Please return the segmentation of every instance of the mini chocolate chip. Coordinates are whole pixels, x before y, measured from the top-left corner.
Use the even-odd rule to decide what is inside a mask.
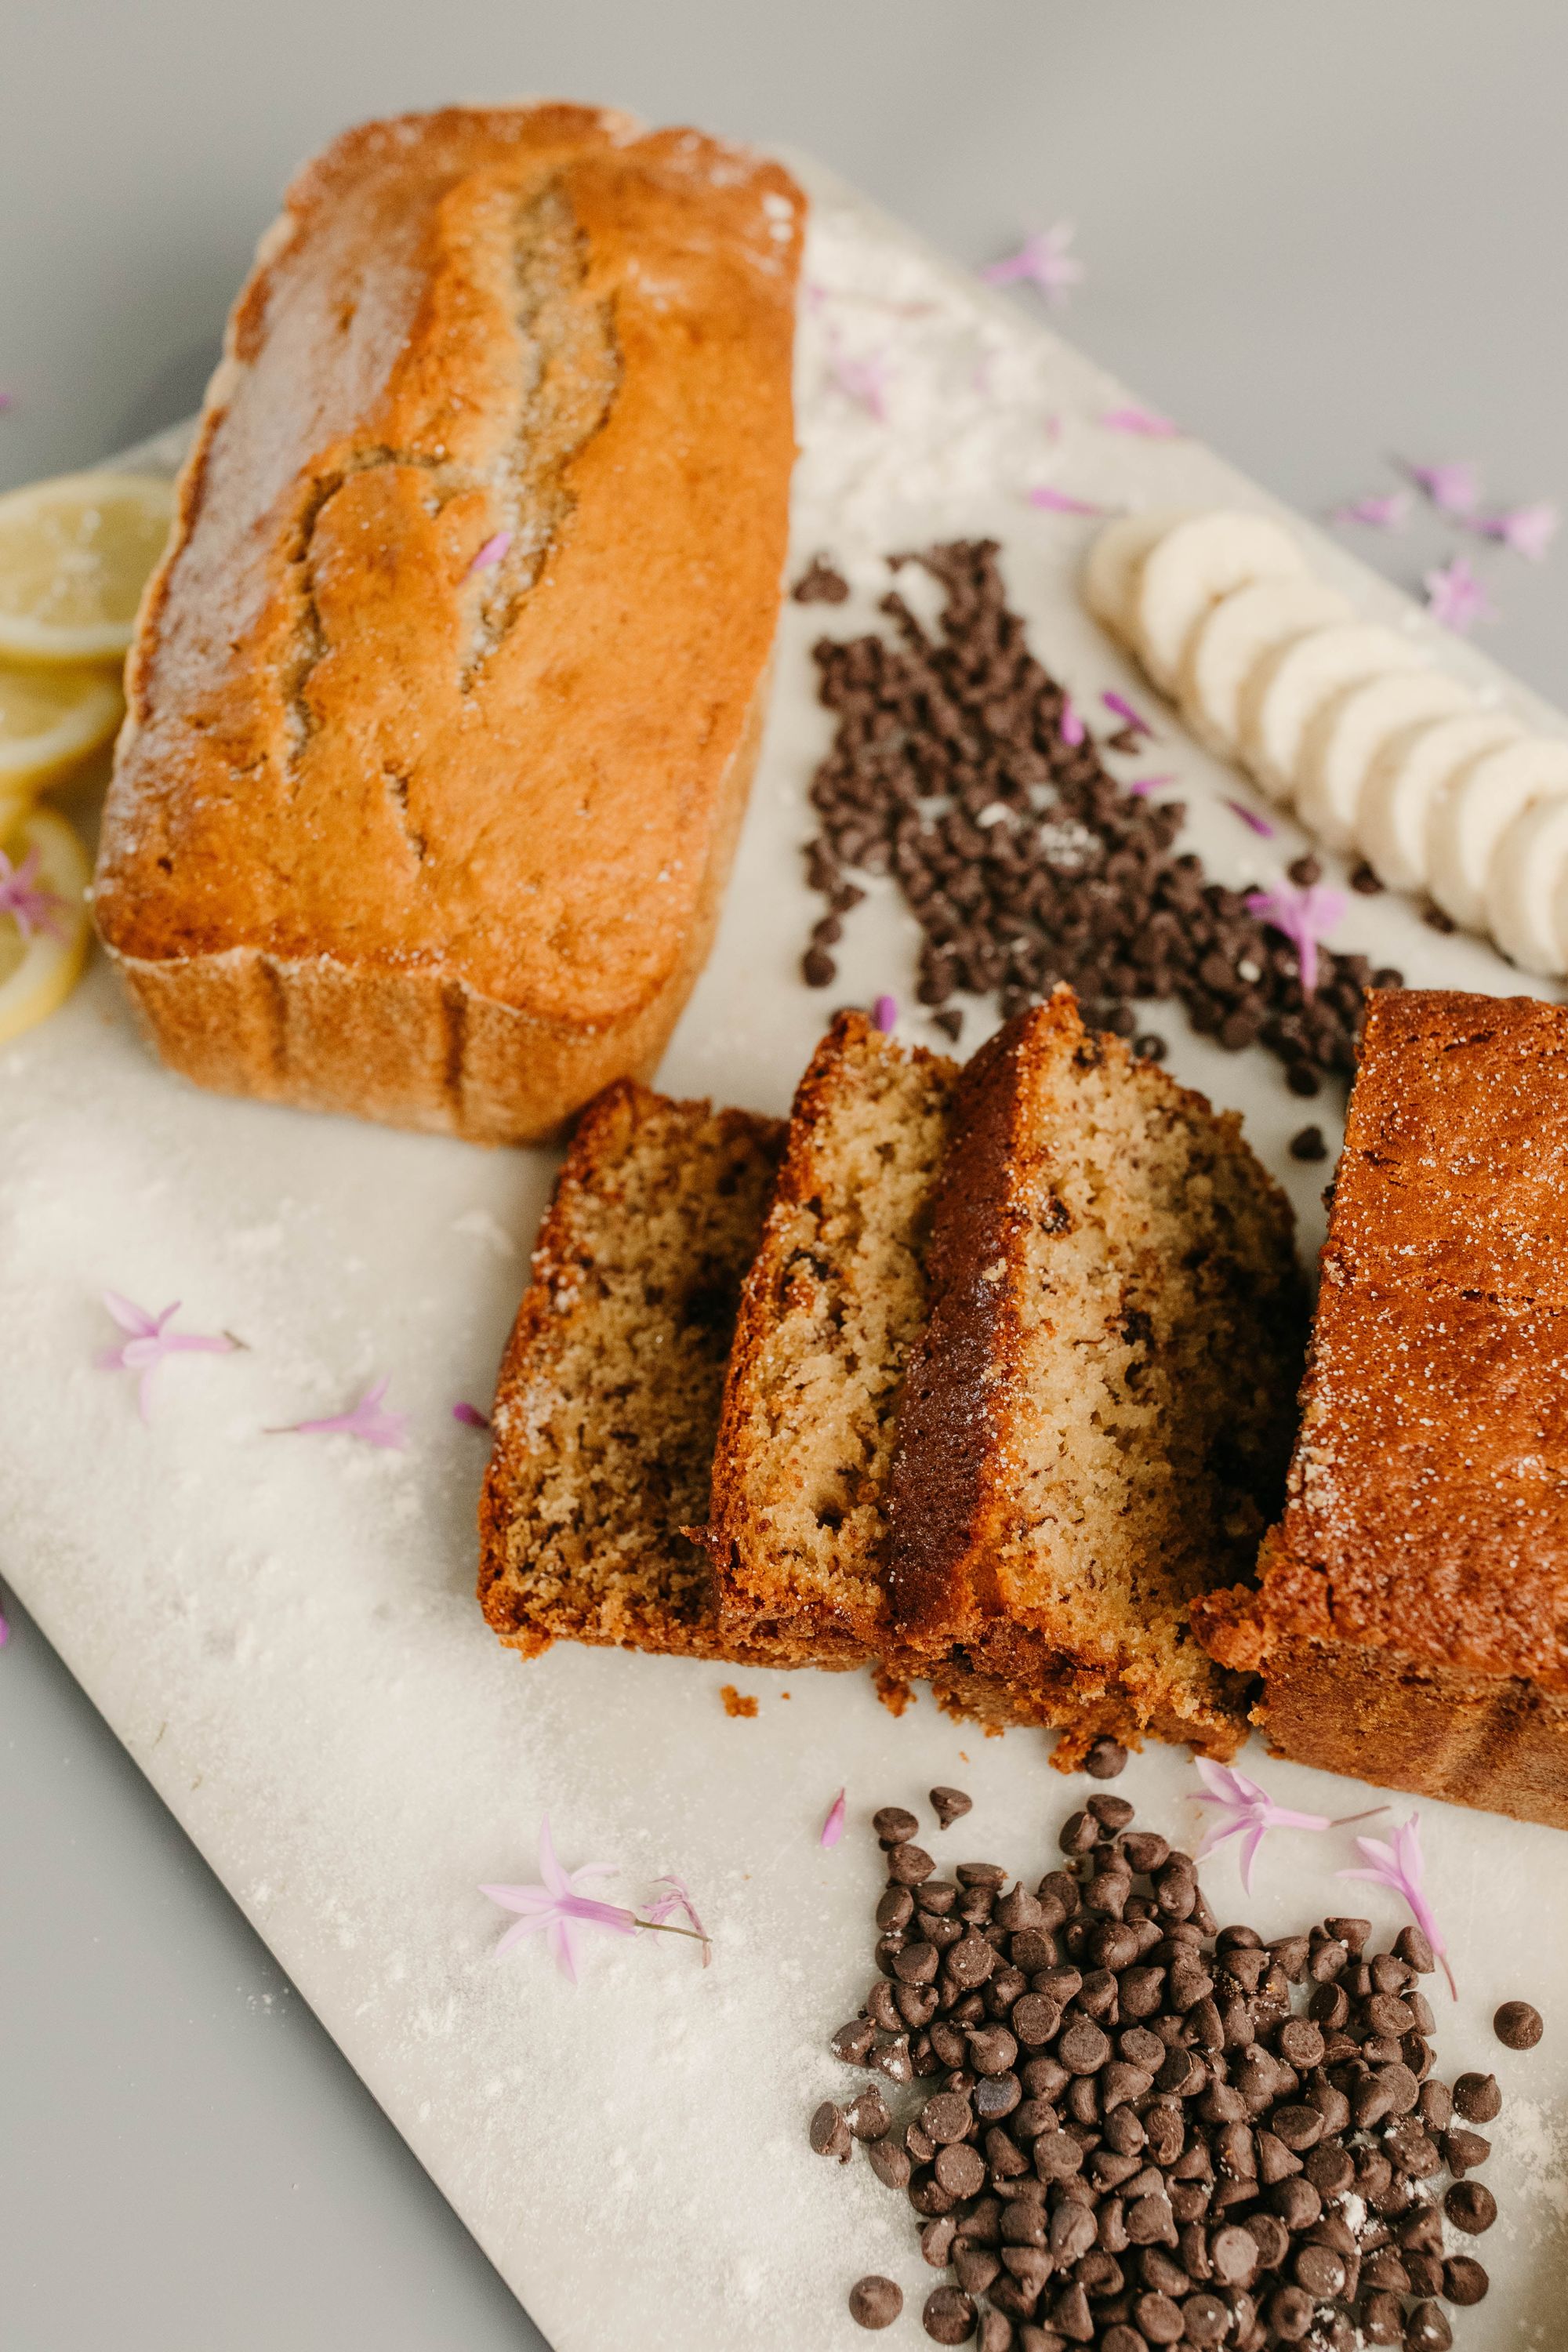
[[[850,2290],[847,2300],[850,2315],[861,2327],[879,2330],[892,2324],[901,2314],[903,2304],[902,2291],[895,2282],[882,2275],[869,2274],[858,2280]]]
[[[894,1883],[910,1887],[918,1886],[933,1874],[935,1868],[934,1860],[927,1852],[910,1843],[900,1843],[892,1847],[889,1854],[888,1875]]]
[[[929,1798],[942,1830],[946,1831],[954,1821],[968,1813],[973,1808],[973,1800],[963,1790],[939,1785],[929,1791]]]
[[[1109,1735],[1102,1735],[1092,1743],[1084,1757],[1082,1769],[1089,1777],[1099,1780],[1109,1780],[1119,1776],[1128,1761],[1128,1752],[1125,1747]]]
[[[1085,1809],[1101,1827],[1113,1832],[1125,1829],[1133,1819],[1134,1808],[1127,1800],[1119,1797],[1095,1794],[1089,1799]]]
[[[1444,2294],[1448,2301],[1462,2306],[1473,2305],[1485,2298],[1489,2284],[1489,2274],[1481,2263],[1472,2258],[1460,2255],[1447,2258],[1443,2264]]]
[[[1306,2290],[1295,2285],[1285,2285],[1275,2290],[1265,2306],[1268,2323],[1279,2339],[1287,2343],[1299,2342],[1307,2336],[1314,2316],[1312,2297]]]
[[[1300,1162],[1319,1162],[1327,1158],[1328,1147],[1321,1128],[1313,1123],[1300,1129],[1290,1139],[1288,1148],[1292,1158]]]
[[[1452,2327],[1440,2306],[1436,2301],[1425,2300],[1416,2305],[1405,2317],[1404,2340],[1407,2352],[1447,2352],[1453,2342]]]
[[[849,2127],[842,2110],[833,2102],[824,2102],[814,2111],[809,2126],[810,2146],[816,2154],[837,2158],[842,2163],[848,2163],[852,2150],[852,2140]]]
[[[915,1910],[914,1897],[909,1887],[898,1885],[889,1885],[879,1900],[875,1916],[878,1926],[889,1933],[906,1927]]]
[[[899,2189],[908,2187],[912,2169],[911,2158],[906,2150],[890,2137],[874,2141],[868,2146],[868,2156],[871,2168],[880,2180],[890,2189]]]
[[[879,2139],[891,2128],[891,2116],[885,2099],[878,2088],[869,2086],[858,2094],[846,2110],[846,2120],[850,2131],[856,2138],[868,2141]]]
[[[1185,2331],[1182,2309],[1169,2297],[1159,2292],[1147,2292],[1138,2296],[1132,2307],[1132,2321],[1147,2344],[1157,2346],[1179,2344]]]
[[[1429,1940],[1419,1927],[1406,1925],[1396,1937],[1393,1948],[1394,1955],[1417,1974],[1432,1973],[1436,1967],[1436,1958]]]
[[[1450,2170],[1457,2179],[1478,2168],[1488,2159],[1491,2152],[1491,2143],[1483,2136],[1461,2127],[1449,2128],[1444,2137],[1444,2155]]]
[[[968,2137],[973,2123],[973,2110],[967,2097],[954,2091],[946,2091],[934,2095],[920,2111],[920,2127],[934,2146],[960,2143]]]
[[[1365,2295],[1361,2313],[1361,2330],[1364,2341],[1371,2346],[1395,2346],[1403,2342],[1404,2322],[1400,2302],[1394,2294],[1378,2289]]]
[[[1184,2341],[1201,2347],[1215,2347],[1221,2344],[1231,2323],[1232,2315],[1228,2306],[1217,2297],[1205,2292],[1186,2296],[1180,2305],[1184,2328]]]
[[[1036,2173],[1042,2181],[1063,2181],[1070,2179],[1079,2171],[1083,2162],[1083,2152],[1078,2141],[1064,2131],[1043,2131],[1034,2141],[1032,2155]]]
[[[1079,2018],[1066,2027],[1058,2038],[1058,2054],[1060,2062],[1075,2074],[1087,2075],[1096,2073],[1110,2058],[1111,2045],[1106,2033],[1089,2018]]]
[[[863,2016],[848,2021],[838,2029],[832,2038],[830,2045],[834,2054],[847,2063],[859,2064],[866,2062],[876,2040],[876,2027],[871,2018]]]
[[[1497,2215],[1496,2200],[1481,2182],[1464,2179],[1450,2186],[1444,2198],[1444,2209],[1453,2225],[1469,2236],[1482,2234],[1492,2226]]]
[[[1496,2119],[1501,2109],[1501,2096],[1494,2076],[1467,2072],[1458,2077],[1453,2086],[1453,2103],[1458,2111],[1468,2122],[1487,2123]]]
[[[929,2220],[920,2233],[922,2257],[930,2266],[942,2269],[947,2266],[958,2225],[953,2214],[950,2213]]]
[[[1295,2281],[1319,2301],[1330,2300],[1342,2293],[1347,2276],[1344,2261],[1337,2252],[1325,2245],[1310,2243],[1300,2248],[1295,2255],[1292,2266]]]
[[[979,2152],[967,2144],[940,2147],[934,2162],[935,2176],[942,2188],[957,2200],[976,2196],[985,2183],[986,2167]]]
[[[1524,2000],[1511,2000],[1502,2004],[1494,2014],[1493,2025],[1497,2038],[1507,2047],[1518,2051],[1534,2048],[1542,2038],[1543,2022],[1538,2010]]]
[[[879,1841],[889,1847],[913,1839],[919,1828],[918,1818],[906,1809],[895,1806],[879,1808],[872,1816],[872,1827]]]

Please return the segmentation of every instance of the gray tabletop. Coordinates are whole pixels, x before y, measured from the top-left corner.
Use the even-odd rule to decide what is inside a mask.
[[[1027,228],[1071,217],[1089,274],[1064,322],[1086,348],[1280,495],[1310,511],[1389,483],[1388,457],[1479,458],[1500,501],[1568,498],[1563,400],[1568,324],[1559,289],[1568,212],[1561,92],[1568,86],[1568,14],[1544,0],[586,0],[545,8],[535,0],[53,0],[47,9],[11,4],[5,16],[0,131],[0,487],[95,459],[193,409],[216,352],[224,310],[292,166],[352,119],[458,98],[541,93],[622,102],[647,117],[813,149],[963,261],[992,258]],[[13,1607],[13,1640],[0,1657],[0,2228],[5,2342],[17,2352],[428,2352],[538,2345],[536,2333],[40,1638]],[[1489,568],[1503,614],[1487,642],[1536,687],[1562,700],[1568,551],[1539,567],[1501,555]],[[1425,520],[1370,552],[1414,580],[1444,541]]]

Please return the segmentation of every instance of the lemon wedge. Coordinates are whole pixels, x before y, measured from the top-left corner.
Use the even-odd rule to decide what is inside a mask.
[[[4,836],[5,864],[0,865],[0,1044],[7,1042],[56,1012],[75,985],[85,962],[89,936],[86,894],[90,875],[85,853],[70,824],[54,811],[33,808],[24,814]]]
[[[164,547],[174,510],[174,484],[162,477],[88,473],[46,480],[0,497],[0,658],[26,664],[92,662],[122,656],[129,647],[142,592]]]
[[[109,671],[65,667],[16,668],[0,666],[0,803],[20,793],[36,792],[68,772],[110,738],[123,716],[124,702],[118,682]]]

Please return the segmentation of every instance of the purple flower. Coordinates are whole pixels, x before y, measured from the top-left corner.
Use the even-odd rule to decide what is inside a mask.
[[[1144,797],[1156,790],[1176,782],[1178,779],[1173,772],[1141,779],[1131,780],[1123,786],[1125,793],[1135,797]]]
[[[1206,1789],[1194,1801],[1220,1809],[1215,1822],[1206,1829],[1194,1858],[1203,1860],[1225,1842],[1237,1835],[1244,1837],[1240,1868],[1245,1891],[1252,1894],[1252,1869],[1261,1840],[1270,1829],[1289,1827],[1320,1832],[1330,1826],[1329,1817],[1293,1811],[1275,1804],[1259,1784],[1230,1767],[1219,1765],[1203,1758],[1194,1758],[1194,1767]]]
[[[1371,1867],[1338,1873],[1339,1877],[1384,1885],[1403,1897],[1436,1958],[1440,1960],[1453,1997],[1457,2000],[1457,1988],[1443,1939],[1424,1892],[1424,1859],[1418,1835],[1419,1814],[1413,1812],[1407,1821],[1394,1830],[1391,1843],[1361,1836],[1354,1843]]]
[[[1078,712],[1070,695],[1064,695],[1058,730],[1064,744],[1073,749],[1082,745],[1086,739],[1087,730],[1084,721]]]
[[[497,532],[483,544],[474,557],[468,568],[469,576],[501,564],[510,548],[514,535],[509,529]]]
[[[1102,414],[1099,420],[1104,429],[1148,438],[1166,439],[1179,436],[1180,429],[1171,419],[1147,406],[1130,404]]]
[[[1331,520],[1338,523],[1355,523],[1377,529],[1398,530],[1404,527],[1408,518],[1411,502],[1408,492],[1398,490],[1393,492],[1373,495],[1342,503],[1331,510]]]
[[[1473,461],[1447,461],[1428,467],[1400,460],[1404,470],[1440,512],[1452,517],[1468,516],[1476,509],[1480,497],[1479,471]]]
[[[1245,901],[1248,913],[1279,931],[1297,949],[1301,988],[1310,996],[1316,989],[1318,974],[1318,949],[1331,929],[1342,920],[1349,904],[1343,894],[1316,884],[1300,891],[1283,887],[1250,893]]]
[[[131,1370],[138,1376],[138,1409],[144,1423],[150,1420],[150,1381],[152,1373],[166,1357],[181,1353],[223,1353],[232,1351],[240,1344],[228,1335],[200,1335],[174,1332],[167,1328],[182,1304],[177,1300],[154,1316],[117,1293],[107,1290],[101,1294],[104,1305],[118,1326],[132,1336],[120,1345],[99,1351],[94,1360],[97,1369]]]
[[[38,884],[39,852],[37,847],[30,849],[19,866],[14,865],[4,850],[0,848],[0,917],[9,916],[15,920],[24,940],[38,930],[62,940],[66,936],[65,902],[53,889]]]
[[[884,1034],[891,1032],[896,1025],[898,1018],[898,1007],[896,999],[889,994],[883,993],[876,998],[873,1016],[876,1028]]]
[[[481,1885],[479,1891],[504,1909],[520,1916],[496,1946],[495,1958],[499,1959],[527,1935],[542,1931],[559,1968],[574,1985],[578,1980],[576,1964],[584,1930],[591,1927],[623,1935],[635,1935],[638,1923],[634,1911],[584,1895],[579,1890],[582,1883],[615,1874],[617,1864],[589,1863],[567,1874],[555,1855],[547,1816],[542,1816],[540,1830],[539,1860],[542,1884]]]
[[[1479,535],[1494,541],[1536,562],[1543,560],[1561,523],[1558,507],[1549,502],[1539,502],[1475,519],[1473,527]]]
[[[1060,222],[1047,229],[1028,235],[1018,251],[982,268],[978,275],[992,286],[1023,282],[1034,285],[1052,308],[1063,303],[1069,289],[1084,281],[1084,264],[1068,251],[1076,233],[1072,224]]]
[[[1117,692],[1109,690],[1102,693],[1101,699],[1103,706],[1122,721],[1124,726],[1135,734],[1152,738],[1154,731],[1151,726],[1126,698]]]
[[[1278,828],[1268,820],[1237,799],[1227,799],[1223,803],[1237,817],[1260,837],[1274,838]]]
[[[1101,505],[1079,499],[1047,485],[1033,488],[1027,493],[1028,502],[1038,509],[1065,515],[1084,516],[1101,516],[1109,510]]]
[[[306,1420],[267,1433],[342,1433],[385,1450],[403,1450],[406,1444],[409,1415],[395,1410],[383,1410],[382,1402],[390,1382],[385,1376],[372,1386],[354,1406],[336,1415]]]
[[[489,1419],[479,1409],[466,1402],[460,1402],[452,1405],[451,1413],[453,1420],[468,1427],[487,1431],[491,1425]]]
[[[703,1942],[702,1964],[705,1968],[711,1963],[711,1942],[696,1910],[689,1889],[683,1880],[674,1874],[668,1874],[655,1883],[668,1890],[649,1902],[645,1925],[663,1927],[676,1911],[679,1910],[689,1923],[689,1930]]]
[[[1498,618],[1497,612],[1483,583],[1463,554],[1454,557],[1447,566],[1436,568],[1424,575],[1427,612],[1444,625],[1459,634],[1467,634],[1478,622]]]
[[[846,1816],[846,1789],[841,1787],[826,1814],[819,1836],[819,1845],[828,1849],[836,1847],[843,1837]]]

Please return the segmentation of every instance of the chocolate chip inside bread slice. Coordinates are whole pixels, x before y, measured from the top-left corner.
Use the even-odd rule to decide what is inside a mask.
[[[1057,1760],[1069,1766],[1101,1732],[1134,1742],[1145,1730],[1227,1754],[1244,1735],[1243,1681],[1218,1669],[1194,1639],[1188,1612],[1195,1597],[1247,1568],[1283,1480],[1303,1342],[1303,1305],[1288,1203],[1243,1142],[1238,1124],[1110,1037],[1087,1034],[1067,990],[1010,1021],[965,1069],[937,1197],[928,1260],[931,1313],[909,1369],[890,1483],[889,1585],[900,1670],[927,1676],[943,1706],[992,1725],[1023,1721],[1061,1727]]]
[[[479,1593],[487,1619],[504,1642],[532,1656],[558,1639],[766,1664],[758,1645],[721,1634],[712,1573],[702,1548],[681,1529],[705,1516],[725,1368],[742,1277],[757,1245],[785,1133],[782,1122],[666,1097],[623,1081],[602,1093],[580,1120],[534,1253],[532,1274],[501,1369],[494,1414],[495,1445],[482,1498]]]
[[[957,1069],[951,1061],[882,1035],[860,1013],[841,1013],[819,1047],[795,1096],[783,1169],[760,1248],[744,1286],[715,1458],[709,1542],[720,1580],[721,1622],[727,1631],[775,1643],[795,1663],[849,1666],[881,1652],[889,1484],[902,1377],[926,1318],[925,1258],[934,1187],[947,1138]]]

